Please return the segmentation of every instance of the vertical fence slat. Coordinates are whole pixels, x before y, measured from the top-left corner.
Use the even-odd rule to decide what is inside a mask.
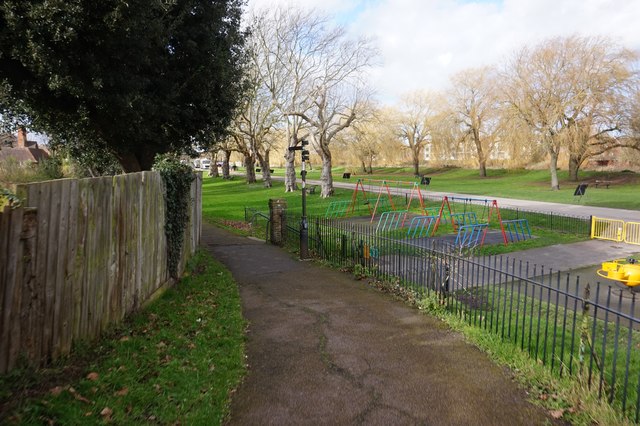
[[[9,309],[5,302],[9,296],[10,289],[8,272],[9,268],[8,264],[12,246],[10,242],[10,215],[13,213],[9,206],[5,206],[0,214],[0,283],[3,283],[0,287],[0,308],[2,309],[0,313],[0,373],[7,372],[7,366],[8,348],[9,344],[8,339],[8,332],[4,331],[9,324]]]
[[[2,309],[3,321],[2,335],[0,341],[3,345],[3,349],[0,353],[0,370],[6,371],[14,366],[18,355],[20,342],[20,330],[21,278],[19,272],[19,256],[18,252],[19,238],[22,226],[23,208],[18,208],[11,211],[7,214],[8,218],[5,229],[9,245],[6,260],[4,297]]]

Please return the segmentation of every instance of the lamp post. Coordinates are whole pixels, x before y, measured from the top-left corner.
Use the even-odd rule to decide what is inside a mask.
[[[289,147],[289,151],[301,150],[301,168],[302,190],[302,215],[300,225],[300,259],[303,260],[308,258],[308,224],[306,214],[306,162],[309,161],[309,152],[306,148],[308,145],[308,141],[302,138],[301,142],[301,146]]]

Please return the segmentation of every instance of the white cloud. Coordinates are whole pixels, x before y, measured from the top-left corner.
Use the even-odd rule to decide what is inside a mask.
[[[640,50],[640,32],[636,30],[640,19],[640,0],[508,0],[498,1],[427,0],[308,0],[293,2],[274,0],[252,0],[249,2],[263,5],[277,3],[323,8],[337,15],[337,21],[346,25],[351,33],[374,38],[382,55],[380,68],[372,71],[371,82],[383,102],[393,102],[404,92],[420,89],[439,90],[445,88],[451,75],[465,68],[502,63],[505,58],[526,44],[534,44],[551,37],[574,34],[608,36],[626,47]]]

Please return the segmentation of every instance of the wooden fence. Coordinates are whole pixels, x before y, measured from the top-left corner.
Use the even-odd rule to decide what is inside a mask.
[[[157,291],[171,282],[167,268],[164,193],[162,179],[157,171],[87,179],[66,179],[17,186],[17,191],[23,200],[23,207],[12,209],[5,207],[0,216],[0,373],[5,373],[14,367],[21,356],[31,365],[42,365],[69,352],[74,340],[96,338],[109,324],[118,322],[128,313],[137,309]],[[180,268],[182,272],[187,259],[199,244],[201,225],[201,177],[199,173],[191,188],[190,222],[186,230]]]

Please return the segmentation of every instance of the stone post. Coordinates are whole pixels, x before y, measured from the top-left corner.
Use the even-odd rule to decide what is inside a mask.
[[[270,221],[270,242],[275,245],[283,246],[286,238],[287,229],[286,228],[286,217],[287,203],[285,199],[269,199]]]

